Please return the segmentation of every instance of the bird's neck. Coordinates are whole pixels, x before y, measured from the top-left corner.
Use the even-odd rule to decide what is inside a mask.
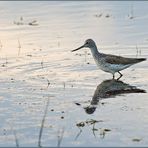
[[[95,46],[90,48],[91,50],[91,52],[94,58],[97,56],[101,55],[100,54],[98,51],[97,47]]]

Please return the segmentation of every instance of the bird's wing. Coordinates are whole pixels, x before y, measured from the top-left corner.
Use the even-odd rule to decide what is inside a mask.
[[[105,62],[112,64],[124,64],[122,65],[130,64],[134,64],[145,60],[146,59],[140,58],[141,59],[135,58],[128,58],[119,56],[111,55],[106,55],[105,58]]]

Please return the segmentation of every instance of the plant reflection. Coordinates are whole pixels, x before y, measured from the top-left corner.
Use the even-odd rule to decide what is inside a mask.
[[[146,93],[146,91],[142,89],[140,89],[136,87],[118,80],[112,79],[110,80],[106,80],[102,82],[102,83],[98,85],[95,91],[91,101],[90,100],[90,104],[86,107],[83,107],[86,113],[89,114],[93,114],[95,111],[98,105],[100,100],[108,98],[112,98],[120,95],[132,93]],[[100,137],[101,139],[105,137],[106,133],[110,132],[111,130],[112,129],[104,128],[99,128],[101,129],[95,128],[96,123],[101,122],[103,122],[103,120],[99,120],[99,121],[91,119],[91,120],[82,121],[76,124],[76,125],[79,129],[80,130],[78,134],[76,135],[75,140],[80,136],[82,132],[82,127],[83,129],[86,125],[88,126],[92,125],[91,128],[92,131],[95,138],[96,138],[95,132],[98,131],[100,132]],[[79,103],[75,103],[76,105],[81,106],[81,104]],[[102,105],[105,103],[101,103]]]

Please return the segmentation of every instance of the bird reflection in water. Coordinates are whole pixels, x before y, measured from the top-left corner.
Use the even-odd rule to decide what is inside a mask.
[[[96,89],[92,99],[89,106],[85,107],[84,108],[86,113],[89,114],[93,114],[95,111],[99,102],[99,100],[107,98],[112,98],[122,94],[137,93],[146,93],[146,91],[142,89],[137,88],[136,86],[132,86],[129,84],[127,84],[121,81],[113,79],[109,80],[106,80],[102,82],[102,83],[98,85]]]
[[[108,98],[113,98],[120,95],[124,94],[135,93],[146,93],[146,91],[142,89],[140,89],[136,87],[118,80],[112,79],[110,80],[106,80],[102,82],[102,83],[98,85],[95,91],[91,101],[90,100],[90,104],[86,107],[83,107],[86,113],[89,114],[93,114],[95,111],[98,105],[100,100]],[[76,141],[78,137],[79,137],[82,132],[82,127],[90,123],[92,126],[93,124],[92,132],[93,130],[93,134],[96,138],[95,131],[97,131],[99,130],[95,128],[95,123],[102,122],[103,122],[103,120],[97,121],[92,119],[89,121],[83,121],[79,123],[76,125],[80,130],[75,139]],[[110,129],[101,129],[100,134],[101,137],[99,138],[104,138],[105,134],[105,133],[110,131]],[[75,103],[76,105],[81,106],[81,104],[79,103]]]

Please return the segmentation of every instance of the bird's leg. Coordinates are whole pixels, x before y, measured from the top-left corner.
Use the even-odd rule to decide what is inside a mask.
[[[124,76],[119,72],[117,72],[120,74],[120,77]]]
[[[118,72],[120,75],[118,79],[116,80],[118,80],[123,76],[118,70]]]
[[[113,73],[113,78],[114,80],[115,76]]]

